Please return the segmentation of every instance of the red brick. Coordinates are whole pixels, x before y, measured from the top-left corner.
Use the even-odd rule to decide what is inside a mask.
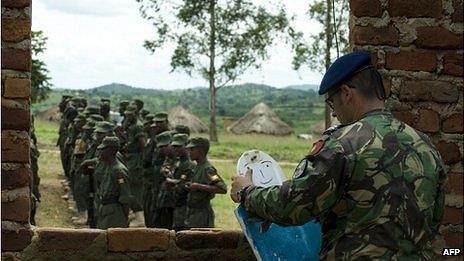
[[[409,111],[392,111],[392,114],[399,120],[411,126],[414,124],[415,120],[415,115]]]
[[[463,193],[463,173],[449,173],[448,176],[448,178],[445,185],[445,192],[457,195],[462,195]]]
[[[1,27],[2,33],[2,41],[9,42],[19,42],[30,38],[31,30],[31,22],[29,19],[11,18],[3,18]]]
[[[13,230],[9,230],[2,228],[1,234],[2,238],[2,245],[1,243],[2,252],[5,251],[20,251],[27,247],[31,242],[31,241],[33,234],[32,230],[26,229]]]
[[[461,161],[461,153],[460,153],[458,145],[454,143],[450,142],[442,141],[438,141],[435,145],[438,150],[440,153],[443,159],[446,164],[452,164],[457,163]]]
[[[462,133],[464,132],[463,121],[463,113],[455,113],[457,114],[453,114],[445,119],[443,122],[442,130],[445,132],[450,133]]]
[[[463,209],[461,208],[459,208],[445,207],[444,215],[443,217],[442,224],[462,224],[463,222]]]
[[[440,119],[438,114],[436,111],[427,109],[423,109],[419,110],[419,117],[417,122],[414,126],[419,130],[423,132],[432,132],[430,133],[438,132],[440,127]]]
[[[458,248],[463,249],[463,234],[462,232],[460,233],[449,233],[444,235],[445,243],[446,241],[446,246],[454,248]]]
[[[2,130],[1,137],[1,152],[2,162],[12,162],[25,163],[29,163],[29,146],[30,142],[28,133],[24,131]]]
[[[190,230],[188,231],[181,231],[176,233],[176,245],[181,248],[186,250],[191,249],[216,248],[224,249],[227,248],[236,248],[238,244],[240,237],[240,231],[212,231]]]
[[[39,228],[38,231],[38,235],[39,245],[38,249],[41,251],[62,250],[84,250],[88,248],[94,241],[103,231],[95,229],[75,229],[53,228]]]
[[[446,74],[457,76],[463,76],[463,56],[462,54],[454,53],[448,53],[444,55],[443,62],[443,73]]]
[[[417,33],[417,38],[414,43],[417,47],[424,48],[429,48],[452,49],[463,49],[463,38],[462,34],[458,35],[442,27],[419,27],[415,29]]]
[[[1,123],[2,129],[19,130],[23,130],[28,131],[30,124],[30,116],[28,108],[24,104],[14,100],[2,99],[2,105],[1,103],[2,113],[1,117],[2,121]]]
[[[11,49],[6,49],[2,48],[2,69],[9,69],[23,71],[31,71],[31,51],[29,50]]]
[[[29,185],[30,175],[30,169],[25,167],[24,167],[13,170],[6,170],[2,169],[1,174],[1,188],[2,190],[6,190],[6,189],[10,190],[27,186]]]
[[[442,17],[442,0],[416,0],[412,1],[396,0],[389,0],[388,11],[391,17],[403,16],[408,18],[421,17],[427,17],[438,18]]]
[[[463,1],[461,0],[453,0],[453,6],[454,12],[451,17],[453,22],[463,22]]]
[[[355,16],[358,17],[381,17],[382,15],[382,9],[380,1],[376,0],[351,0],[350,3],[350,9]]]
[[[30,198],[21,197],[9,202],[2,202],[1,206],[2,214],[2,220],[6,220],[26,223],[29,222],[30,204]]]
[[[108,229],[107,233],[108,241],[108,250],[114,252],[135,252],[144,251],[163,250],[167,250],[169,247],[170,232],[166,229],[133,228],[127,229],[113,228],[115,229]]]
[[[351,42],[358,45],[385,45],[398,46],[399,38],[398,30],[392,25],[385,27],[380,27],[380,28],[368,26],[354,26],[351,31],[350,37]]]
[[[21,8],[31,6],[31,0],[2,0],[1,3],[2,7],[11,8]]]
[[[399,96],[401,101],[433,101],[438,102],[449,103],[456,102],[459,97],[459,92],[456,87],[452,83],[443,81],[405,81],[401,87]]]
[[[387,98],[388,97],[390,97],[391,93],[391,88],[392,84],[390,79],[383,79],[383,83]]]
[[[420,71],[424,71],[431,72],[435,71],[437,67],[437,59],[435,53],[429,52],[407,51],[403,51],[396,53],[390,52],[386,53],[385,61],[387,69],[398,70]]]
[[[8,78],[5,80],[3,97],[8,98],[23,98],[27,99],[30,97],[31,87],[31,80],[26,78]]]

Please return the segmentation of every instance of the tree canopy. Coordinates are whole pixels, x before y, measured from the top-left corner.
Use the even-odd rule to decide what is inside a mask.
[[[42,31],[31,31],[31,48],[33,56],[32,62],[31,79],[31,102],[34,103],[47,99],[51,89],[52,84],[48,81],[52,80],[49,76],[49,71],[46,66],[45,62],[44,62],[36,57],[42,53],[46,50],[46,45],[47,37],[44,36]]]

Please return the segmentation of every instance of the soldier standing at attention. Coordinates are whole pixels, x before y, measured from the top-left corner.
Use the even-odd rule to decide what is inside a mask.
[[[164,131],[168,130],[167,114],[163,112],[155,114],[152,119],[152,124],[150,125],[149,140],[145,146],[144,157],[144,191],[143,204],[145,221],[146,227],[154,227],[154,225],[156,202],[159,189],[159,182],[155,175],[155,171],[157,170],[156,166],[161,166],[164,160],[163,158],[160,158],[156,142],[156,136]]]
[[[193,174],[193,171],[196,165],[190,160],[188,152],[186,148],[189,136],[183,133],[174,135],[172,140],[171,145],[178,160],[174,169],[173,173],[169,173],[168,176],[172,176],[172,181],[169,177],[165,182],[172,183],[171,186],[174,186],[175,200],[175,207],[173,213],[173,223],[172,228],[177,231],[185,229],[185,221],[187,217],[187,202],[188,192],[184,186],[186,182],[189,182]]]
[[[223,194],[227,193],[227,187],[223,180],[217,173],[216,169],[211,165],[207,159],[207,155],[210,145],[209,140],[204,138],[195,137],[190,140],[186,147],[189,149],[190,158],[196,162],[191,181],[186,183],[185,188],[189,191],[187,199],[187,211],[186,228],[209,228],[214,227],[214,212],[209,201],[218,193]]]
[[[248,212],[275,223],[285,225],[301,225],[315,218],[321,223],[323,235],[320,253],[321,259],[337,260],[341,259],[390,260],[394,259],[421,260],[434,259],[431,244],[437,233],[444,210],[444,184],[446,177],[444,164],[439,154],[427,136],[395,118],[385,109],[384,102],[386,96],[381,77],[371,63],[371,55],[366,52],[354,52],[337,59],[326,72],[319,89],[320,96],[328,93],[326,101],[342,125],[331,130],[326,131],[321,140],[315,143],[311,152],[300,162],[291,180],[285,181],[282,185],[265,188],[253,186],[251,180],[252,174],[249,170],[245,176],[234,176],[230,197],[236,202],[241,202]]]
[[[132,200],[131,192],[127,174],[128,173],[127,168],[115,157],[120,147],[118,137],[105,137],[102,142],[103,143],[96,148],[102,151],[99,156],[99,160],[104,166],[104,174],[99,189],[99,193],[101,205],[99,211],[97,228],[104,229],[115,227],[128,227],[128,213],[130,204]]]
[[[129,106],[125,113],[125,117],[127,126],[125,129],[125,135],[127,139],[123,152],[125,163],[129,172],[129,178],[131,189],[133,192],[134,202],[131,208],[135,215],[135,219],[131,226],[144,226],[143,204],[143,156],[145,144],[145,134],[143,130],[143,125],[138,120],[136,114],[136,109],[131,106]]]
[[[170,145],[172,137],[170,131],[166,131],[156,136],[156,144],[158,151],[159,162],[163,163],[160,165],[155,165],[155,179],[156,187],[159,188],[159,192],[155,194],[156,205],[154,219],[154,226],[157,228],[161,228],[172,229],[172,218],[175,202],[173,188],[170,184],[166,183],[166,173],[175,167],[175,159]]]
[[[104,120],[109,122],[111,121],[110,116],[110,103],[109,99],[105,98],[103,98],[101,99],[100,108],[100,114],[103,118]]]

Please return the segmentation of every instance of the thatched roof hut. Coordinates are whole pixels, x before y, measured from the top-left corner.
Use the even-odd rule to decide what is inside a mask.
[[[290,126],[281,120],[267,105],[263,103],[259,103],[241,118],[231,125],[228,130],[236,134],[255,133],[274,135],[290,135],[293,131]]]
[[[192,114],[181,106],[177,106],[168,111],[168,119],[171,126],[182,125],[188,126],[189,127],[191,132],[201,133],[208,132],[208,127],[196,116]]]

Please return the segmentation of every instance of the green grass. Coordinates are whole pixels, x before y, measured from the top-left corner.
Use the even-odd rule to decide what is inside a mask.
[[[235,175],[236,166],[236,162],[240,156],[245,150],[254,149],[258,149],[267,152],[278,161],[281,162],[281,166],[287,178],[291,177],[294,169],[299,160],[306,155],[312,146],[312,140],[299,140],[294,135],[281,137],[261,135],[237,135],[219,132],[219,142],[211,145],[209,156],[211,162],[217,169],[219,174],[224,180],[230,189],[231,177]],[[71,214],[68,210],[67,202],[60,197],[64,193],[59,180],[64,179],[58,149],[55,145],[58,137],[58,123],[36,120],[35,127],[39,145],[42,154],[39,159],[39,174],[42,180],[41,182],[42,202],[39,207],[37,218],[37,226],[62,227],[74,227],[71,221]],[[234,209],[238,206],[230,198],[229,193],[221,195],[217,195],[212,201],[213,208],[216,216],[215,221],[216,227],[226,229],[240,229],[239,225],[234,214]]]

